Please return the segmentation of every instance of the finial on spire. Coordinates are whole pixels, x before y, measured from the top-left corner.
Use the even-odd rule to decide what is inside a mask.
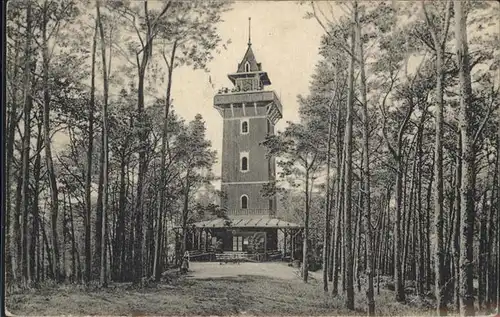
[[[249,35],[248,44],[250,47],[251,43],[251,17],[248,18],[249,22],[249,33],[248,37]]]

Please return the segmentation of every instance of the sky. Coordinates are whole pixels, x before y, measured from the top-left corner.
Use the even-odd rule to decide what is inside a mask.
[[[236,1],[233,5],[232,10],[224,13],[218,29],[223,42],[231,39],[232,43],[208,64],[210,72],[196,71],[186,67],[175,70],[172,90],[174,110],[186,120],[192,120],[197,113],[201,114],[206,122],[207,138],[211,140],[213,147],[218,153],[218,161],[214,168],[215,175],[220,175],[220,160],[222,148],[222,118],[213,106],[213,97],[221,87],[233,87],[226,74],[236,72],[237,66],[243,57],[247,48],[248,36],[248,18],[251,17],[251,36],[252,48],[258,62],[262,63],[263,70],[268,72],[272,85],[265,89],[274,90],[281,99],[283,107],[283,117],[277,125],[278,130],[283,129],[288,121],[298,121],[297,94],[308,95],[309,83],[316,64],[319,59],[318,50],[323,30],[315,20],[303,18],[310,6],[301,5],[294,1]],[[209,83],[209,75],[214,86]]]

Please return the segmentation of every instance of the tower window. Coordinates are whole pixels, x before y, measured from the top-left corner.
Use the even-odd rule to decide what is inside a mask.
[[[245,72],[250,72],[250,63],[247,61],[245,64]]]
[[[249,130],[249,125],[247,120],[245,120],[241,122],[241,133],[243,134],[247,134]]]
[[[248,160],[249,154],[248,152],[241,152],[240,155],[240,168],[241,172],[247,172],[249,169],[249,164]]]
[[[248,196],[244,195],[242,195],[240,199],[241,203],[241,209],[247,209],[248,207]]]
[[[243,157],[241,161],[241,170],[243,171],[247,171],[248,169],[248,159],[247,157]]]

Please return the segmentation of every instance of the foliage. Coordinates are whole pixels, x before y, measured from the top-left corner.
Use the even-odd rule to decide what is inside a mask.
[[[149,246],[159,241],[159,265],[166,268],[171,227],[179,224],[186,193],[189,218],[196,219],[197,191],[215,178],[211,171],[216,154],[206,137],[203,119],[199,115],[187,123],[173,111],[170,100],[156,87],[172,86],[172,70],[183,66],[208,71],[207,65],[227,42],[223,43],[217,29],[222,13],[229,9],[229,1],[162,2],[106,1],[100,7],[103,35],[101,48],[95,3],[71,1],[25,1],[9,1],[7,25],[9,94],[8,101],[9,150],[8,219],[9,268],[8,277],[14,285],[28,279],[22,286],[31,287],[49,279],[88,283],[102,272],[113,281],[139,280],[152,272],[148,268],[155,260],[151,257],[143,257],[144,269],[136,279],[132,249],[142,240]],[[20,186],[16,186],[15,177],[24,177],[28,185],[25,208],[21,211]],[[225,212],[213,203],[203,207],[205,213],[223,217]],[[100,267],[102,228],[109,252],[105,257],[104,267]],[[104,101],[104,78],[109,81],[106,118],[102,112]],[[103,182],[103,150],[108,152],[107,182]],[[154,214],[159,192],[164,198],[163,213]],[[24,230],[31,246],[16,241],[20,229]],[[164,65],[164,54],[173,55],[174,65]],[[137,192],[139,175],[148,180]],[[87,280],[87,263],[91,263],[93,275]],[[167,151],[162,153],[160,145],[165,139]],[[137,209],[138,191],[141,195],[141,208]],[[22,163],[22,157],[28,157],[27,168]],[[108,141],[107,150],[102,143],[105,135]],[[177,42],[177,51],[172,51],[173,41]],[[103,132],[103,121],[107,120],[107,130]],[[102,61],[102,51],[106,56],[106,65]],[[28,135],[28,142],[22,142],[24,135]],[[143,222],[137,227],[137,219]],[[103,208],[103,201],[109,204]]]

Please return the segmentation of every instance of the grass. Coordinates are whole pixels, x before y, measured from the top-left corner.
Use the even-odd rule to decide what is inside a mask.
[[[323,292],[322,283],[314,279],[305,285],[300,279],[286,280],[254,275],[248,276],[240,275],[232,277],[197,279],[181,278],[170,283],[158,283],[142,289],[134,289],[128,284],[112,284],[108,289],[86,289],[77,286],[63,285],[28,292],[12,294],[6,297],[6,306],[10,312],[16,315],[130,315],[136,316],[153,315],[234,315],[238,314],[255,315],[366,315],[364,294],[356,294],[355,303],[358,310],[351,311],[344,308],[344,298],[340,296],[334,298]],[[376,315],[390,315],[394,316],[409,315],[431,315],[434,311],[424,304],[410,301],[411,304],[402,304],[394,302],[394,293],[386,288],[381,289],[380,295],[376,296]]]

